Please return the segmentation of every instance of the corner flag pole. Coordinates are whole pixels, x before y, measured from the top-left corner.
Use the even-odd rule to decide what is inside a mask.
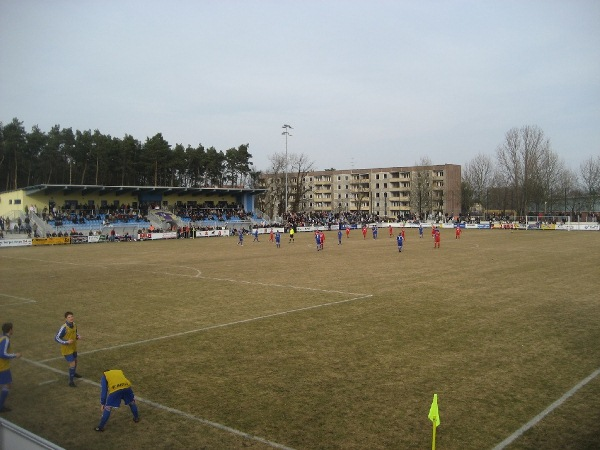
[[[440,420],[438,407],[437,400],[437,394],[434,394],[433,399],[428,416],[428,417],[432,422],[433,429],[432,434],[432,450],[435,450],[436,433],[436,429],[440,424]]]

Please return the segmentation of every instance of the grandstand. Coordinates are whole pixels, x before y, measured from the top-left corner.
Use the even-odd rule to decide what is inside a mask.
[[[6,218],[12,232],[43,236],[73,234],[106,234],[110,232],[136,234],[138,230],[147,229],[152,226],[157,229],[176,230],[184,227],[197,228],[232,228],[260,223],[264,219],[254,211],[254,196],[265,191],[261,189],[166,187],[74,185],[52,185],[42,184],[0,193],[0,217]],[[16,231],[13,224],[17,225]]]

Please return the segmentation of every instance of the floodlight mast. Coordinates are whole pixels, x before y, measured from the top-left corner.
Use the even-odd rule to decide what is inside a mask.
[[[285,212],[283,213],[288,214],[288,136],[292,136],[289,131],[294,128],[289,125],[285,124],[281,127],[285,130],[281,134],[285,135]]]

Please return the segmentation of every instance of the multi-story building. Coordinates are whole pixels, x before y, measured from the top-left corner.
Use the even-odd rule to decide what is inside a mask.
[[[293,175],[289,176],[289,204],[294,206],[296,210],[339,213],[344,212],[363,212],[385,217],[408,217],[416,214],[422,217],[430,215],[459,215],[461,208],[461,166],[452,164],[442,165],[318,171],[307,173],[300,182]],[[272,175],[266,175],[271,180],[266,180],[265,187],[281,185],[281,181]],[[296,194],[299,185],[303,191],[300,196]]]

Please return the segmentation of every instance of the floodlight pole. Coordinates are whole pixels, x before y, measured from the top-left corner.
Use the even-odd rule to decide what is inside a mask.
[[[285,124],[281,127],[285,130],[281,134],[285,135],[285,212],[287,215],[288,209],[288,136],[292,136],[288,130],[294,129],[289,125]]]

